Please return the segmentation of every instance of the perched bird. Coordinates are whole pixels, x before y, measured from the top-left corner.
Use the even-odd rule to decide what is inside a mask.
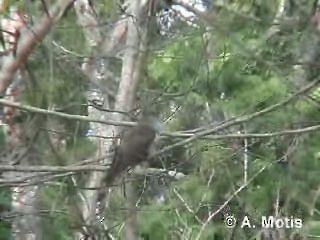
[[[134,127],[124,134],[124,135],[119,146],[116,148],[114,158],[106,177],[105,182],[107,186],[113,183],[116,177],[122,172],[126,170],[130,167],[134,167],[143,161],[147,160],[149,154],[150,148],[155,139],[157,133],[161,133],[163,130],[163,126],[161,121],[157,117],[149,116],[139,121],[137,126]]]

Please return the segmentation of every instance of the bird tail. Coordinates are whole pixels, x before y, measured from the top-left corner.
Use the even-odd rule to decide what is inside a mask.
[[[104,180],[104,184],[105,182],[106,186],[108,186],[112,185],[115,180],[117,176],[120,172],[121,168],[121,165],[119,161],[119,156],[115,155],[114,159],[110,167],[107,172],[107,174]]]
[[[114,157],[109,169],[108,168],[107,174],[104,180],[106,186],[111,186],[115,180],[117,176],[121,173],[123,167],[121,161],[121,153],[117,147],[115,150],[115,152]]]

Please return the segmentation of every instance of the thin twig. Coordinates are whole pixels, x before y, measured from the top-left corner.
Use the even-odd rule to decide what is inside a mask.
[[[255,179],[269,166],[272,164],[270,163],[269,163],[264,166],[248,181],[236,190],[221,206],[214,212],[210,215],[209,216],[203,225],[202,225],[196,238],[196,240],[200,240],[203,232],[206,227],[212,219],[226,207],[228,203],[244,189]]]

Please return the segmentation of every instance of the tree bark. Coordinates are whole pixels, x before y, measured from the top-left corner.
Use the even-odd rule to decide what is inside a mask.
[[[10,100],[19,101],[19,96],[24,89],[25,84],[28,84],[28,74],[22,67],[32,49],[40,39],[44,37],[50,30],[52,26],[63,14],[65,9],[72,1],[70,0],[61,0],[49,10],[50,17],[47,13],[30,29],[26,28],[21,28],[20,36],[15,55],[11,53],[1,59],[0,86],[0,93],[2,96],[5,92],[10,93],[8,97]],[[29,186],[18,186],[12,188],[12,196],[11,209],[16,215],[12,222],[12,239],[20,240],[25,239],[40,240],[44,239],[42,224],[43,221],[40,215],[41,202],[40,197],[41,185],[31,185]],[[7,135],[8,147],[11,153],[6,160],[8,164],[13,165],[18,164],[23,166],[36,165],[41,164],[36,152],[31,145],[35,144],[26,138],[26,129],[20,124],[10,122],[7,126]],[[21,176],[21,173],[12,172],[8,172],[3,175],[6,178],[13,178]],[[7,113],[11,112],[10,116],[5,116],[8,120],[17,110],[7,108]],[[23,173],[24,178],[29,174]],[[34,126],[27,126],[32,129]]]
[[[107,118],[116,121],[121,121],[124,117],[118,112],[129,112],[135,107],[136,90],[140,75],[141,63],[145,52],[142,48],[142,44],[146,44],[147,30],[146,25],[148,17],[147,15],[150,1],[142,1],[136,0],[129,3],[128,12],[128,16],[124,22],[123,18],[117,25],[112,33],[112,38],[111,45],[117,42],[116,39],[120,42],[125,42],[124,54],[122,60],[122,65],[121,78],[115,100],[114,108],[115,112],[108,114],[104,113],[102,114],[97,112],[97,116],[101,118]],[[97,210],[105,209],[104,206],[99,207],[98,200],[98,190],[85,191],[86,198],[86,202],[83,202],[81,209],[84,221],[83,225],[86,226],[84,230],[86,235],[92,239],[94,238],[93,229],[101,229],[101,224],[97,215]],[[125,187],[129,191],[127,195],[127,205],[130,210],[127,214],[126,225],[126,232],[125,230],[126,239],[137,239],[136,211],[129,206],[135,206],[134,194],[130,185]],[[102,180],[105,174],[96,172],[91,175],[87,185],[90,188],[99,188],[102,184]],[[102,130],[98,127],[92,126],[97,131],[101,131],[102,134],[108,136],[116,136],[120,134],[121,127],[109,126]],[[99,140],[101,143],[98,152],[108,152],[112,147],[114,143],[112,140]],[[104,46],[106,52],[115,48],[108,46]],[[77,233],[75,239],[80,239],[84,235]],[[105,103],[106,95],[105,93],[102,98]],[[108,71],[109,67],[107,64],[104,71]],[[107,52],[107,54],[117,54],[112,52]],[[109,108],[113,107],[109,104],[107,104]],[[108,75],[108,72],[103,75]],[[101,87],[106,89],[106,86]],[[106,81],[104,84],[108,84]],[[104,205],[106,203],[100,203]]]

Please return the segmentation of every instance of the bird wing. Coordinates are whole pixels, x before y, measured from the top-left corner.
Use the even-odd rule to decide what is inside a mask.
[[[129,167],[133,167],[135,166],[147,158],[149,153],[149,149],[151,145],[155,138],[156,132],[151,128],[147,126],[137,126],[130,131],[126,134],[124,136],[118,149],[115,153],[115,156],[113,161],[108,172],[106,179],[107,184],[111,183],[117,175],[124,171]]]

